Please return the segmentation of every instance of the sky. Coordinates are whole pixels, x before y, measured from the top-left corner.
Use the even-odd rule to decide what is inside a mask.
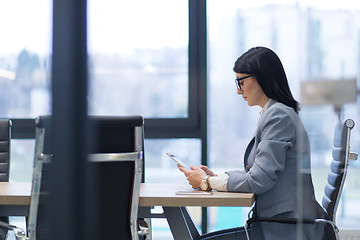
[[[51,45],[52,13],[51,11],[52,7],[51,1],[47,0],[0,0],[0,55],[11,54],[17,54],[24,48],[43,54],[48,54],[51,50]]]
[[[88,41],[89,51],[94,52],[129,54],[134,48],[161,47],[165,45],[170,47],[187,46],[188,37],[187,28],[187,1],[181,0],[139,0],[135,1],[123,0],[88,0]],[[49,55],[51,51],[52,11],[52,0],[0,0],[0,55],[17,54],[24,48],[42,55]],[[208,7],[216,9],[217,15],[230,16],[234,14],[238,8],[244,9],[263,6],[270,3],[279,4],[291,4],[298,3],[301,8],[310,6],[325,9],[360,9],[360,1],[356,0],[264,0],[208,0]]]
[[[100,51],[108,53],[117,52],[125,54],[130,53],[133,48],[157,48],[165,46],[175,47],[188,45],[188,6],[187,1],[161,0],[139,0],[135,1],[103,0],[88,0],[88,22],[89,50],[96,53]]]

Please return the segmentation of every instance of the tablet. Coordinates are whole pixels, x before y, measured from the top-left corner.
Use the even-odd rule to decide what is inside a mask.
[[[174,154],[168,153],[165,154],[168,156],[174,161],[181,166],[189,170],[191,170],[190,167],[185,164],[180,160],[176,158]]]
[[[179,195],[212,195],[213,193],[212,191],[208,191],[196,190],[179,190],[174,194]]]

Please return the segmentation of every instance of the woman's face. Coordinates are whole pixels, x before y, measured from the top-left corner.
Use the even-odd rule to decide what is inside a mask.
[[[239,81],[239,85],[241,86],[241,90],[240,91],[237,87],[237,94],[242,95],[242,96],[249,106],[253,106],[257,105],[263,107],[269,99],[265,94],[260,86],[257,81],[255,77],[249,77]],[[236,73],[236,78],[239,79],[247,76],[250,74]]]

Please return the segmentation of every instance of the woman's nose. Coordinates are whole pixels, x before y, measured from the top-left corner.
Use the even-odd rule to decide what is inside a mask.
[[[237,87],[237,94],[240,95],[243,93],[243,90],[239,90]]]

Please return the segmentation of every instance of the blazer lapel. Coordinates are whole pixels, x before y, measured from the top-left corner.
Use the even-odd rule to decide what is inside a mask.
[[[244,166],[246,173],[249,170],[247,166],[248,166],[248,158],[251,151],[254,145],[255,140],[255,136],[250,142],[247,147],[244,155]]]

